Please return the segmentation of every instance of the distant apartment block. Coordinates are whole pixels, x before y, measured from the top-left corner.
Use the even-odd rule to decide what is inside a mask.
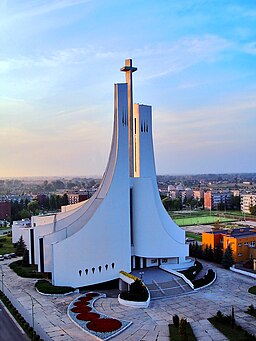
[[[256,204],[256,194],[245,194],[241,196],[241,211],[245,213],[250,213],[250,207],[255,206]]]
[[[89,199],[90,195],[89,192],[83,192],[77,191],[75,192],[71,192],[67,193],[68,198],[68,202],[69,206],[71,204],[75,204],[86,200]]]
[[[207,209],[212,210],[225,209],[229,209],[230,207],[233,194],[232,192],[228,191],[206,191],[204,194],[204,208]]]
[[[194,199],[200,200],[200,199],[204,198],[204,191],[202,190],[193,190],[193,195]]]

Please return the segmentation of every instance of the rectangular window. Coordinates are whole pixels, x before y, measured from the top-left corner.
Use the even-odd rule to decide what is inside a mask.
[[[151,259],[151,264],[156,264],[157,263],[157,259]]]

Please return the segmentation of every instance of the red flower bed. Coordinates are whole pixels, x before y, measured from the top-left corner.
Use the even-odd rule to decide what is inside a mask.
[[[85,297],[80,297],[78,300],[79,303],[87,303],[93,298]]]
[[[76,302],[75,301],[74,306],[82,308],[88,306],[89,302],[85,303],[86,302]]]
[[[79,307],[76,306],[70,310],[74,313],[87,313],[91,312],[92,309],[89,307],[85,306]]]
[[[79,320],[88,321],[92,321],[96,319],[99,319],[100,315],[96,313],[90,312],[88,313],[81,313],[76,316],[77,319]]]
[[[90,330],[97,332],[112,332],[118,330],[122,325],[123,324],[119,321],[115,319],[109,318],[100,318],[92,321],[87,324],[87,328]]]

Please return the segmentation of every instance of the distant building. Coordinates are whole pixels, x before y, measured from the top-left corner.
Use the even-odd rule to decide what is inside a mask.
[[[234,261],[237,262],[244,261],[252,259],[256,259],[256,229],[250,228],[238,228],[240,229],[226,230],[220,230],[209,232],[202,232],[202,246],[204,250],[207,244],[209,246],[211,245],[212,249],[215,249],[220,242],[220,244],[224,252],[229,244],[233,252]]]
[[[256,204],[256,194],[245,194],[241,196],[241,211],[245,213],[250,213],[250,207],[255,206]]]
[[[68,202],[69,206],[71,204],[75,204],[79,202],[85,201],[85,200],[89,199],[90,195],[89,192],[85,192],[75,191],[77,192],[73,192],[67,193],[68,198]]]
[[[239,197],[240,195],[240,191],[238,190],[231,190],[230,192],[232,193],[234,197]]]
[[[201,190],[193,190],[193,195],[194,199],[200,200],[204,198],[204,191],[200,189]]]
[[[0,219],[9,220],[11,216],[11,203],[7,201],[3,202],[5,201],[0,201]]]
[[[228,190],[226,191],[208,191],[204,193],[204,207],[205,209],[214,210],[225,209],[229,209],[231,205],[231,202],[233,194],[229,191]]]
[[[31,228],[31,220],[29,219],[21,219],[23,220],[15,221],[13,222],[12,229],[12,241],[13,243],[17,243],[20,237],[22,236],[25,243],[28,248],[29,244],[29,243],[31,231],[30,226]]]

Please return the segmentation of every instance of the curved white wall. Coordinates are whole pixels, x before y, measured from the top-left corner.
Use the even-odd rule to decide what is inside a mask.
[[[137,125],[136,136],[138,142],[135,156],[137,163],[137,169],[139,169],[139,173],[132,181],[133,223],[134,255],[149,258],[165,258],[178,257],[182,259],[188,255],[188,247],[185,243],[185,232],[175,224],[166,211],[162,204],[159,194],[156,177],[152,136],[152,115],[150,106],[134,104],[134,115]]]
[[[71,285],[76,287],[88,285],[106,281],[118,278],[120,269],[127,271],[131,271],[130,264],[131,255],[130,246],[130,227],[129,204],[129,185],[128,142],[127,93],[127,84],[115,84],[115,107],[114,130],[110,155],[108,165],[103,180],[95,198],[92,201],[91,206],[95,208],[88,217],[88,211],[82,215],[78,225],[83,224],[81,228],[75,228],[76,232],[64,237],[61,230],[44,238],[46,255],[45,258],[45,265],[48,269],[53,263],[53,283],[56,285]],[[50,256],[49,248],[52,247],[53,259],[49,261]],[[84,272],[87,268],[89,273]],[[68,216],[71,219],[75,217]]]

